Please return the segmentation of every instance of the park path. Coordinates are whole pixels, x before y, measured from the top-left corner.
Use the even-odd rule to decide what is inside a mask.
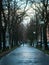
[[[5,56],[0,59],[0,65],[49,65],[49,56],[45,54],[39,50],[33,47],[31,47],[25,44],[23,47],[23,45],[17,48]]]

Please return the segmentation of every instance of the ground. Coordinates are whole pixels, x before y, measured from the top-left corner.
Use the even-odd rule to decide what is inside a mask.
[[[49,65],[49,55],[44,54],[43,52],[33,47],[29,46],[25,44],[23,47],[23,45],[17,48],[5,56],[0,59],[0,65]]]

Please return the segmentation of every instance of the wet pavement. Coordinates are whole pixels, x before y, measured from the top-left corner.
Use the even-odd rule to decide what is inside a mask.
[[[49,65],[49,56],[38,50],[32,47],[25,45],[26,46],[21,46],[17,48],[13,51],[8,54],[0,59],[0,65]]]

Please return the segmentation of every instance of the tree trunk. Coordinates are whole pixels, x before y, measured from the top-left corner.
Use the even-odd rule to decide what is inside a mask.
[[[2,8],[1,9],[2,4],[2,0],[0,0],[0,51],[1,49],[1,43],[2,43],[1,39],[1,35],[2,31],[1,30],[2,26],[2,22],[1,18],[2,18],[1,14]]]
[[[0,13],[0,51],[1,49],[1,42],[2,44],[1,37],[1,24],[2,26],[1,21],[1,11]]]
[[[48,49],[47,40],[47,36],[46,27],[47,29],[46,25],[46,23],[43,30],[43,32],[44,44],[45,49]]]
[[[1,42],[2,44],[1,37],[1,30],[0,32],[0,51],[2,48]]]
[[[3,28],[3,50],[7,49],[6,48],[6,42],[5,35],[6,37],[5,31]]]
[[[42,25],[41,28],[41,42],[40,46],[42,47]]]

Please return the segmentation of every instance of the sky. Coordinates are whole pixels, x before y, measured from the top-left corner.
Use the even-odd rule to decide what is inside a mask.
[[[24,17],[23,22],[23,24],[26,26],[29,22],[30,24],[30,19],[33,18],[31,19],[35,19],[34,15],[35,17],[35,11],[36,10],[32,9],[36,7],[35,6],[33,3],[32,6],[33,8],[30,7],[31,6],[29,2],[28,3],[26,8],[27,12],[26,10],[26,14],[29,16]],[[26,0],[23,0],[21,3],[19,0],[18,5],[23,4],[20,8],[21,8],[21,11],[23,11],[25,6],[26,6]],[[33,0],[36,2],[40,2],[40,0]],[[29,10],[27,10],[27,9],[28,9]]]
[[[24,17],[23,23],[26,26],[27,24],[30,23],[30,18],[34,17],[35,11],[30,6],[29,2],[25,10],[27,10],[26,13],[28,16]],[[23,2],[18,2],[18,6],[20,3],[25,3],[21,6],[21,11],[24,10],[24,7],[26,6],[26,1],[23,1]],[[27,9],[28,9],[28,10]]]
[[[28,16],[26,16],[23,18],[23,23],[24,25],[27,25],[28,23],[30,23],[30,20],[32,18],[34,19],[34,15],[35,15],[35,10],[32,9],[35,8],[35,5],[34,4],[30,4],[30,2],[27,3],[27,6],[25,10],[27,10],[26,13]],[[20,10],[18,10],[18,12],[23,12],[24,8],[26,6],[26,0],[22,0],[21,2],[20,0],[16,0],[18,6],[20,6]],[[34,0],[35,2],[40,2],[40,0]],[[14,0],[12,1],[12,3],[11,3],[13,6]],[[30,7],[32,5],[33,8]],[[28,10],[27,9],[28,9]]]

